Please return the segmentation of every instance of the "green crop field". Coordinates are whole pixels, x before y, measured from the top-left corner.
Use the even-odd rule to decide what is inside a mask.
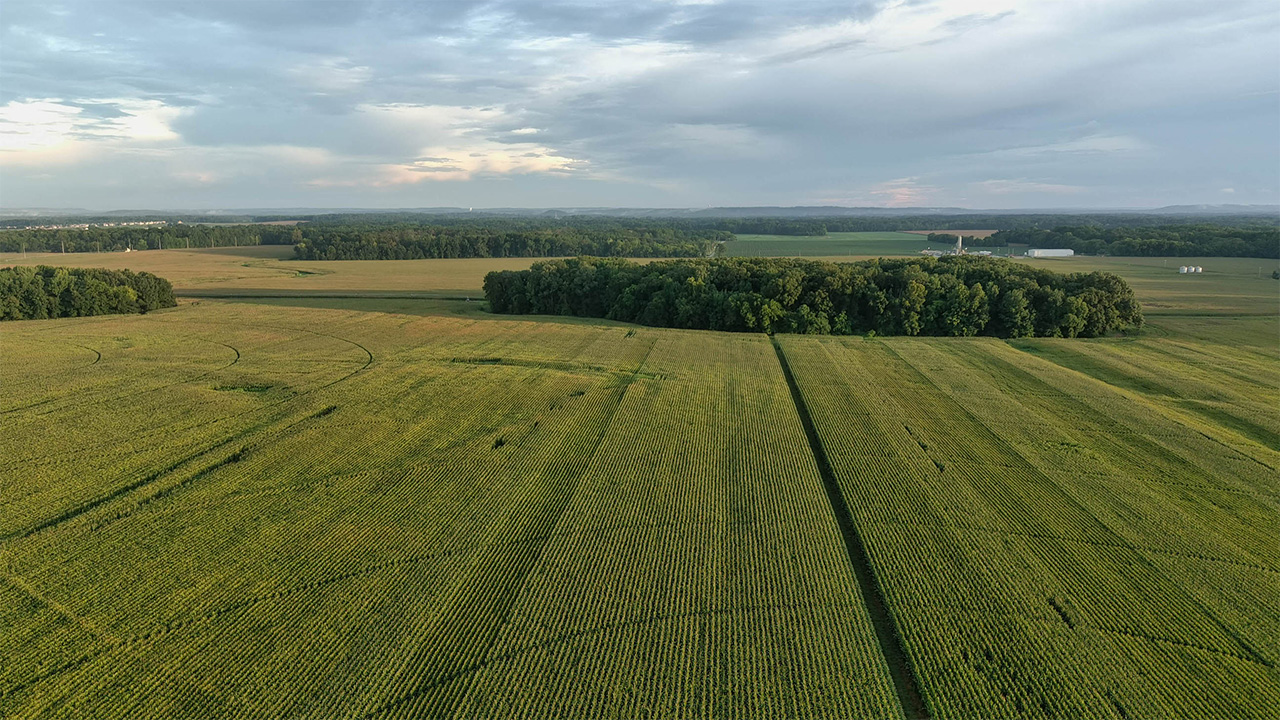
[[[928,243],[924,236],[903,232],[834,232],[821,237],[740,234],[735,241],[725,244],[725,255],[732,257],[768,257],[772,256],[789,257],[809,257],[820,256],[836,258],[914,255],[927,248],[944,249],[940,245]]]
[[[455,296],[476,294],[485,271],[527,266],[531,259],[299,263],[253,248],[65,257],[90,265],[108,262],[173,278],[180,306],[140,315],[0,323],[0,717],[157,717],[598,717],[1271,718],[1280,701],[1280,283],[1269,278],[1276,261],[1200,259],[1204,275],[1180,276],[1160,258],[1077,258],[1037,262],[1062,271],[1105,269],[1128,278],[1148,312],[1142,333],[1097,340],[769,336],[656,329],[574,318],[500,317]]]

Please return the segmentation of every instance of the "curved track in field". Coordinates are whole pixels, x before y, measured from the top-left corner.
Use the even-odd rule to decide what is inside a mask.
[[[300,328],[285,326],[256,324],[249,326],[303,333],[335,340],[351,345],[364,353],[366,358],[360,367],[330,382],[301,391],[289,397],[260,406],[212,420],[194,421],[185,425],[160,428],[136,435],[134,439],[143,440],[159,435],[184,431],[196,426],[213,426],[254,413],[261,412],[348,380],[372,365],[376,358],[368,348],[355,341],[331,334]],[[94,399],[94,403],[118,400],[197,381],[238,363],[243,356],[240,350],[228,344],[205,338],[186,336],[190,338],[221,345],[233,351],[236,355],[231,362],[198,375],[137,393],[125,394],[106,399]],[[72,451],[19,458],[0,466],[0,470],[10,469],[22,464],[67,455],[77,455],[115,445],[114,439],[94,444],[81,446]],[[241,327],[246,327],[238,323],[206,321],[202,324]],[[52,399],[14,410],[28,409],[56,400]]]

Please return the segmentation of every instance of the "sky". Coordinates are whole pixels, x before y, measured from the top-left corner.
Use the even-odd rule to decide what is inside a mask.
[[[1280,202],[1280,4],[1272,0],[967,0],[671,2],[229,2],[0,1],[0,207],[195,209],[291,207],[688,207],[761,205],[950,206],[977,208],[1157,207],[1174,204],[1267,204]]]

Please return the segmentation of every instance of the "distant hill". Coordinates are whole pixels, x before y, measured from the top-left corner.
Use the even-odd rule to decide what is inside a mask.
[[[1212,205],[1207,204],[1199,205],[1172,205],[1145,211],[1155,214],[1206,214],[1215,215],[1234,214],[1257,215],[1267,214],[1274,215],[1280,214],[1280,205],[1257,205],[1223,204]]]
[[[1156,208],[1059,208],[979,209],[956,207],[891,207],[822,205],[818,206],[729,206],[702,208],[645,208],[589,207],[528,208],[508,207],[472,208],[446,206],[410,208],[245,208],[173,210],[123,209],[97,212],[79,208],[0,208],[0,218],[170,218],[191,221],[240,218],[275,219],[357,214],[378,215],[406,214],[564,218],[580,216],[647,218],[869,218],[985,215],[1016,216],[1043,215],[1131,215],[1280,216],[1280,205],[1200,204],[1196,205],[1173,205]]]

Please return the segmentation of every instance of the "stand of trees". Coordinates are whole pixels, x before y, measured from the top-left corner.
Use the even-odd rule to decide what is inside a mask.
[[[472,223],[463,225],[442,225],[356,228],[313,226],[301,228],[295,250],[298,258],[304,260],[365,260],[496,257],[537,257],[587,255],[614,257],[707,257],[716,253],[721,242],[734,240],[730,232],[709,230],[691,231],[653,223],[604,227],[576,223],[522,227],[517,223]]]
[[[769,333],[850,334],[1027,337],[1095,337],[1114,330],[1142,326],[1143,316],[1131,289],[1123,279],[1108,273],[1061,274],[994,258],[956,256],[937,259],[883,259],[852,263],[833,263],[793,259],[753,258],[674,260],[642,265],[615,259],[584,258],[538,262],[528,271],[492,272],[485,279],[485,292],[492,312],[572,315],[606,318],[654,326]]]
[[[152,274],[91,268],[66,268],[46,266],[21,266],[0,269],[0,320],[40,319],[111,314],[142,313],[155,309],[176,306],[171,282]]]
[[[1122,256],[1198,256],[1280,258],[1280,228],[1271,227],[1201,224],[1176,226],[1104,228],[1096,225],[1064,226],[1051,230],[1033,229],[1000,230],[991,237],[1003,244],[1020,243],[1037,248],[1068,248],[1083,254]]]

